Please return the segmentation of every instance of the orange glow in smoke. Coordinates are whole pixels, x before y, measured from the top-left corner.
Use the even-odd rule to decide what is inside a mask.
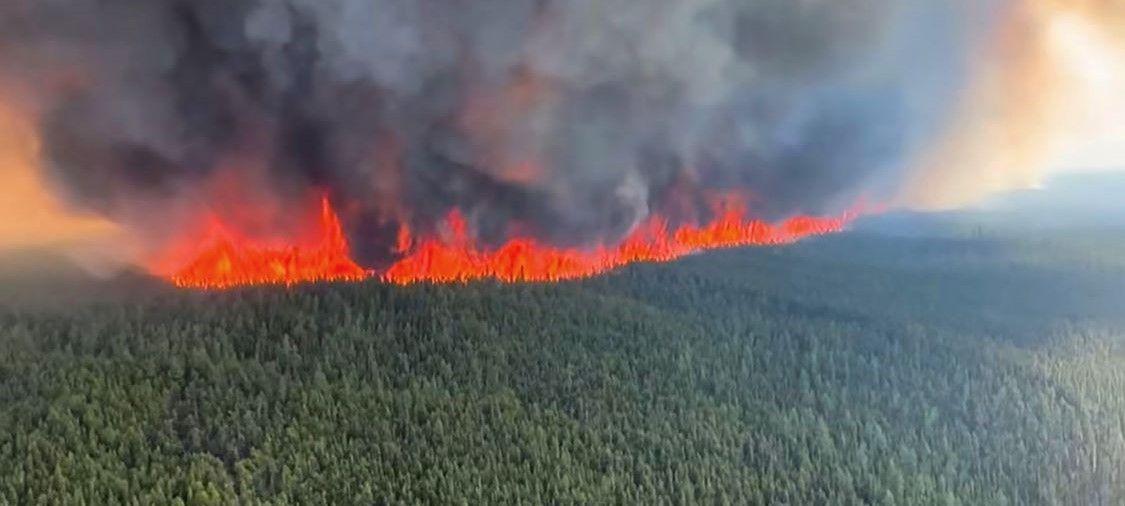
[[[75,213],[65,205],[64,199],[54,193],[50,183],[40,166],[40,139],[36,128],[37,120],[33,115],[21,110],[0,96],[0,250],[82,244],[101,239],[114,239],[120,242],[118,227],[107,220]]]
[[[455,283],[483,279],[493,279],[505,282],[546,282],[591,277],[632,263],[671,261],[702,250],[755,245],[776,245],[792,243],[803,238],[842,231],[855,215],[852,211],[839,217],[824,218],[799,216],[774,224],[744,218],[746,209],[738,199],[724,199],[715,206],[716,217],[704,226],[686,225],[673,229],[663,217],[655,216],[646,221],[617,246],[586,249],[553,247],[528,238],[515,238],[495,250],[482,247],[473,240],[465,220],[459,212],[453,211],[446,220],[448,233],[446,238],[414,238],[407,227],[400,230],[397,249],[406,255],[378,277],[383,281],[395,284],[434,283]],[[319,221],[319,241],[301,245],[265,246],[240,236],[215,219],[209,226],[207,246],[185,267],[168,277],[171,282],[179,287],[221,289],[247,285],[280,284],[286,285],[322,281],[357,281],[377,276],[353,261],[337,216],[325,198]]]

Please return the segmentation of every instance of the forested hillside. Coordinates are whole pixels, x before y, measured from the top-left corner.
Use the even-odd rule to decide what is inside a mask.
[[[199,293],[147,289],[54,307],[9,306],[0,312],[0,504],[462,504],[1125,505],[1125,276],[1116,239],[1090,235],[1088,248],[1068,248],[1069,238],[1017,240],[996,235],[913,239],[858,233],[782,247],[702,254],[674,264],[636,266],[603,278],[552,285],[385,286],[377,283]]]

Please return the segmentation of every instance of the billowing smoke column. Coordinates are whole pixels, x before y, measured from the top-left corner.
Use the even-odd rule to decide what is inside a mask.
[[[516,236],[563,248],[593,248],[622,243],[659,215],[660,222],[701,224],[727,213],[715,202],[736,197],[745,213],[771,222],[802,214],[838,213],[859,199],[888,200],[919,176],[911,171],[936,138],[945,134],[970,83],[974,52],[997,30],[1012,2],[954,0],[0,0],[0,90],[36,112],[45,172],[73,204],[126,225],[159,251],[186,240],[209,219],[256,237],[307,235],[309,216],[320,217],[322,199],[332,201],[353,256],[364,266],[383,269],[410,252],[409,238],[448,235],[451,212],[474,243],[499,248]]]

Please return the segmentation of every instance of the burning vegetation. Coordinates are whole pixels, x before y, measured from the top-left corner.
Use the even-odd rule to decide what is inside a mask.
[[[424,282],[460,282],[488,278],[509,282],[543,282],[590,277],[631,263],[670,261],[701,250],[741,246],[786,244],[806,237],[841,231],[854,213],[835,218],[793,217],[777,225],[745,218],[746,210],[741,200],[734,197],[715,201],[715,218],[704,226],[685,225],[673,229],[665,218],[654,216],[633,230],[628,237],[615,246],[587,249],[554,247],[530,238],[514,238],[497,248],[490,248],[475,241],[463,216],[455,210],[445,220],[446,233],[442,239],[431,237],[415,239],[407,228],[400,229],[398,250],[404,255],[382,273],[364,269],[353,260],[338,217],[327,198],[322,200],[314,240],[299,243],[271,244],[254,240],[234,231],[218,220],[210,220],[199,252],[179,252],[193,256],[187,266],[164,275],[175,285],[188,288],[219,289],[258,284],[290,284],[321,281],[355,281],[376,277],[388,283],[405,284]]]
[[[220,221],[212,220],[206,232],[203,247],[186,266],[166,275],[171,282],[180,287],[219,289],[246,285],[269,284],[291,284],[322,281],[355,281],[365,279],[369,273],[352,260],[348,243],[343,234],[338,217],[325,197],[322,201],[318,225],[318,236],[315,241],[298,244],[263,244],[232,230]]]

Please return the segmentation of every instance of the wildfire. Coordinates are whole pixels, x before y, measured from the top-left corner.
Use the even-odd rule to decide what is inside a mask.
[[[745,218],[745,207],[735,200],[727,199],[716,205],[716,217],[704,226],[686,225],[674,229],[663,217],[653,216],[616,246],[587,249],[553,247],[528,238],[513,239],[496,249],[485,248],[475,242],[462,215],[455,210],[446,219],[448,237],[415,239],[408,228],[401,229],[398,248],[407,254],[380,275],[364,269],[351,259],[348,243],[336,214],[326,198],[322,203],[319,221],[320,242],[306,245],[264,246],[234,234],[218,221],[209,226],[209,245],[185,267],[168,277],[179,288],[222,289],[250,285],[277,284],[289,285],[316,281],[358,281],[378,276],[383,282],[403,285],[426,282],[453,283],[492,278],[505,282],[544,282],[591,277],[632,263],[645,262],[666,262],[703,250],[755,245],[775,245],[792,243],[806,237],[840,232],[857,213],[850,212],[838,217],[793,217],[777,225]]]
[[[263,246],[232,232],[219,221],[212,221],[207,234],[211,239],[209,247],[195,257],[187,266],[170,276],[171,283],[181,287],[212,289],[221,289],[247,285],[284,284],[288,285],[321,281],[358,281],[368,277],[370,273],[351,260],[349,247],[338,218],[327,199],[323,199],[319,218],[320,237],[318,243],[309,245]]]
[[[479,247],[469,237],[464,219],[455,211],[447,220],[452,240],[427,239],[416,245],[409,256],[399,261],[382,275],[384,282],[399,284],[427,282],[460,282],[489,278],[507,282],[546,282],[589,277],[633,263],[644,262],[668,262],[702,250],[754,245],[774,245],[791,243],[806,237],[841,231],[851,219],[854,213],[835,218],[795,217],[777,225],[744,218],[744,207],[729,202],[710,223],[704,226],[685,225],[672,230],[667,221],[659,216],[650,218],[616,247],[602,247],[590,250],[557,248],[542,244],[532,239],[513,239],[494,251]]]

